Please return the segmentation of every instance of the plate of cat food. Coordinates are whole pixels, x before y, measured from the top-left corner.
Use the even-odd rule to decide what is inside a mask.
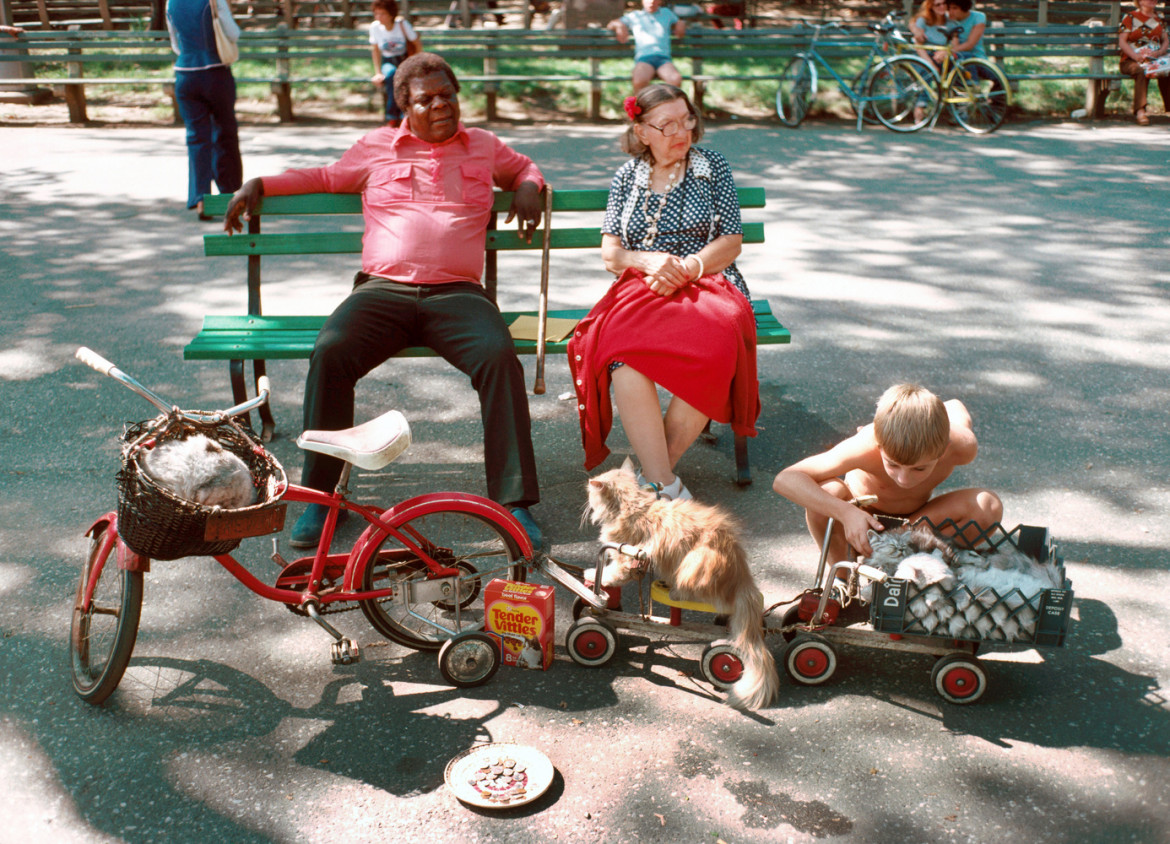
[[[502,809],[524,805],[537,799],[548,789],[553,780],[554,768],[547,756],[535,748],[510,742],[495,742],[476,746],[457,755],[446,766],[445,779],[449,787],[458,799],[467,804],[483,808]]]

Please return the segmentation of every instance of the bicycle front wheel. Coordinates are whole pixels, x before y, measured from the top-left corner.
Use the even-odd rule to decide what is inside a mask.
[[[427,562],[397,539],[387,535],[372,557],[363,574],[363,590],[394,588],[394,596],[360,602],[362,611],[375,629],[390,640],[418,650],[438,651],[447,640],[463,633],[484,630],[483,586],[493,578],[525,580],[520,550],[506,528],[482,513],[453,509],[442,509],[393,522],[395,528],[422,552],[441,567],[459,569],[459,578],[433,578]]]
[[[881,63],[872,74],[866,95],[868,103],[881,123],[889,129],[899,132],[909,132],[916,131],[930,124],[939,107],[937,73],[931,64],[915,56],[903,55],[894,57]]]
[[[811,101],[815,94],[817,85],[816,70],[809,57],[803,54],[799,54],[788,63],[783,71],[776,97],[776,108],[778,116],[787,126],[796,127],[801,123],[807,113]]]
[[[981,58],[969,58],[960,61],[950,77],[946,100],[949,112],[954,121],[968,131],[977,134],[986,134],[994,131],[1004,122],[1009,104],[1008,82],[998,67],[989,61]]]
[[[92,536],[77,588],[71,618],[70,644],[72,681],[76,694],[88,703],[101,704],[116,689],[127,667],[136,639],[139,624],[143,592],[143,575],[141,571],[129,571],[118,568],[116,557],[117,542],[111,544],[109,551],[102,551],[108,527],[95,530]],[[88,610],[82,611],[87,585],[93,580],[91,603]]]

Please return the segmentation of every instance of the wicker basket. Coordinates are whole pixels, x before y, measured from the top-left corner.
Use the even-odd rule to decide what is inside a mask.
[[[123,435],[122,467],[117,477],[119,494],[118,532],[128,547],[136,553],[157,560],[173,560],[188,556],[226,554],[238,546],[243,536],[263,534],[278,530],[283,522],[284,504],[279,501],[287,488],[287,477],[281,464],[265,449],[256,435],[230,420],[215,425],[194,423],[172,415],[159,417],[130,425]],[[185,439],[195,434],[203,434],[243,460],[250,470],[258,502],[245,508],[225,510],[185,500],[157,484],[139,465],[138,458],[143,450],[170,440]],[[224,514],[244,514],[243,523],[269,525],[261,529],[239,531],[233,536],[206,539],[209,518]],[[257,514],[275,516],[279,518],[253,518]],[[278,509],[280,513],[261,513]]]

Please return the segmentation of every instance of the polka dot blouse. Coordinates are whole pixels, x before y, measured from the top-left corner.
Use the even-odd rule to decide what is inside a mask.
[[[742,234],[741,218],[734,180],[725,157],[712,150],[694,147],[689,151],[687,170],[682,183],[667,193],[658,222],[658,231],[652,249],[683,257],[695,253],[718,236]],[[620,238],[623,249],[634,251],[650,251],[643,243],[648,227],[647,208],[651,217],[657,214],[664,197],[649,189],[650,164],[637,157],[619,168],[612,182],[602,232]],[[742,276],[734,263],[723,270],[724,276],[749,300],[750,294]]]

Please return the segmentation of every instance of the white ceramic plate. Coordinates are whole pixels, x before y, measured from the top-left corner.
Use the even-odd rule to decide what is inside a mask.
[[[550,760],[540,751],[534,748],[510,742],[497,742],[477,746],[459,754],[448,763],[445,772],[445,779],[449,787],[459,800],[473,806],[492,809],[504,809],[524,805],[537,799],[549,788],[553,779],[554,769]],[[517,795],[506,801],[489,799],[474,783],[477,774],[482,768],[494,766],[498,760],[510,760],[523,767],[528,780],[524,787],[525,794]]]

